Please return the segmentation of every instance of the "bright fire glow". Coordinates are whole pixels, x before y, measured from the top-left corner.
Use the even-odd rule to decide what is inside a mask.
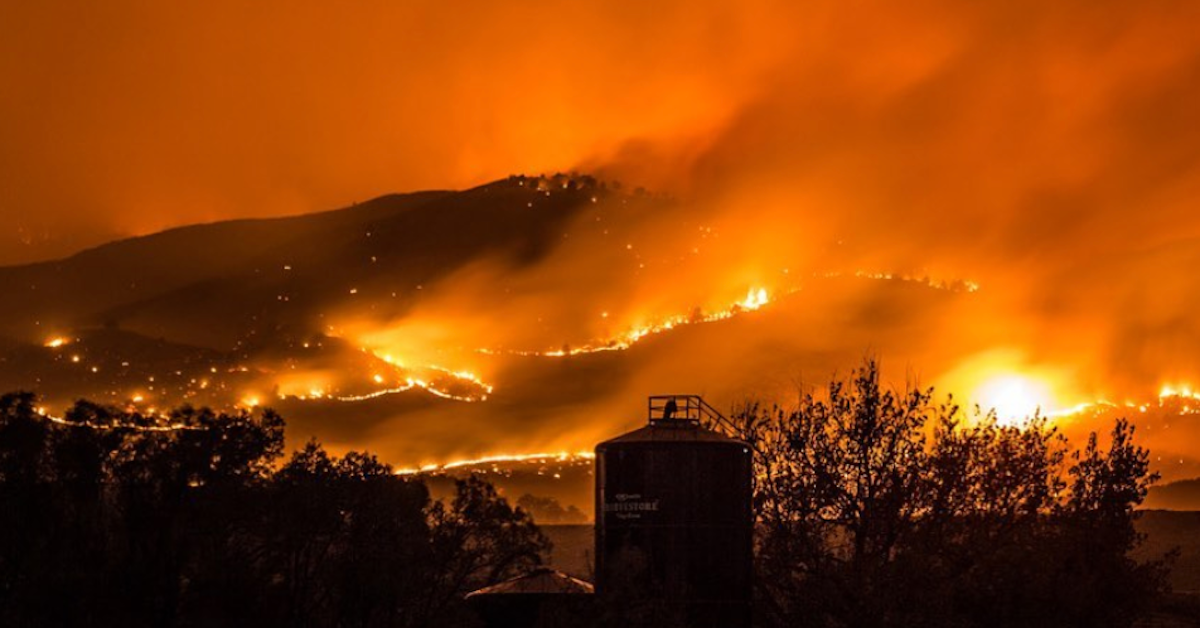
[[[756,290],[752,288],[748,293],[747,297],[739,305],[748,310],[755,310],[769,303],[768,293],[763,287]]]
[[[1162,386],[1159,395],[1159,399],[1164,399],[1176,397],[1177,398],[1196,399],[1200,400],[1200,391],[1187,384],[1167,384]]]
[[[578,347],[540,351],[500,351],[480,348],[479,353],[490,354],[503,354],[542,357],[561,357],[609,351],[620,351],[628,349],[648,337],[690,324],[708,323],[728,319],[745,312],[758,310],[772,302],[766,288],[751,288],[744,299],[736,302],[724,309],[712,313],[695,315],[674,315],[653,323],[634,327],[612,338],[601,340],[595,340]],[[608,318],[609,312],[601,312],[601,318]]]
[[[1026,419],[1037,415],[1054,418],[1085,411],[1094,405],[1109,403],[1097,400],[1093,392],[1080,389],[1078,378],[1073,370],[1033,359],[1023,351],[1011,348],[997,348],[975,354],[961,361],[954,369],[939,376],[932,382],[938,391],[950,393],[985,412],[994,410],[997,421],[1007,425],[1023,425]]]
[[[282,387],[279,393],[279,399],[306,401],[326,400],[347,403],[356,403],[419,389],[444,399],[462,402],[477,402],[486,400],[494,390],[493,386],[485,382],[476,374],[463,370],[455,370],[436,365],[427,365],[419,367],[407,367],[393,355],[362,349],[396,369],[392,376],[374,372],[368,380],[373,389],[362,392],[353,392],[331,383],[317,383],[310,379],[311,375],[299,374]]]
[[[34,408],[35,413],[50,422],[68,427],[92,429],[96,430],[111,429],[120,429],[147,432],[199,431],[204,427],[176,424],[142,425],[130,423],[114,423],[107,425],[102,425],[70,421],[64,418],[51,414],[49,409],[44,406],[39,406]],[[152,408],[149,413],[141,416],[155,416],[163,420],[165,415],[157,414]]]
[[[972,293],[980,290],[980,285],[975,281],[963,279],[951,281],[923,276],[897,273],[874,271],[858,270],[853,273],[854,278],[882,281],[896,281],[920,284],[932,289],[948,291],[958,291]],[[822,275],[826,278],[837,278],[847,276],[843,273],[837,272],[827,272]]]
[[[53,337],[45,340],[44,346],[48,348],[59,348],[68,344],[70,344],[71,340],[65,337]]]
[[[576,460],[594,460],[594,453],[590,451],[568,452],[564,451],[553,453],[508,454],[502,454],[472,459],[465,459],[452,461],[439,464],[432,464],[395,470],[395,475],[412,475],[422,473],[431,473],[452,470],[458,468],[494,463],[513,462],[551,461],[564,462]]]
[[[746,297],[718,311],[696,315],[677,314],[651,323],[635,326],[611,338],[591,341],[580,346],[542,351],[501,350],[481,349],[479,353],[517,355],[543,357],[560,357],[608,351],[619,351],[628,349],[648,337],[690,324],[709,323],[728,319],[743,313],[759,310],[773,302],[768,289],[761,287],[753,287],[748,290]],[[913,282],[933,289],[953,291],[975,292],[979,290],[979,283],[967,280],[945,281],[931,278],[880,272],[856,271],[852,275],[857,278],[879,280]],[[820,275],[826,278],[843,277],[842,273],[831,272]],[[798,288],[780,291],[780,297],[797,292]],[[605,320],[611,315],[608,311],[602,311],[599,316]]]
[[[1008,374],[995,377],[986,381],[975,390],[973,398],[985,410],[994,409],[998,420],[1006,424],[1019,424],[1022,420],[1051,409],[1054,402],[1054,398],[1047,383],[1031,377],[1015,374]]]

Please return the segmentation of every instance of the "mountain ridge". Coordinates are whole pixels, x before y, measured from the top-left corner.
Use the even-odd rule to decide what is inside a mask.
[[[436,191],[386,195],[349,207],[289,217],[235,220],[184,226],[104,244],[59,260],[0,268],[0,288],[15,297],[0,305],[3,333],[29,339],[33,327],[85,327],[115,323],[145,330],[150,335],[171,335],[170,318],[179,316],[180,305],[197,305],[201,300],[188,296],[189,288],[203,289],[206,302],[267,311],[286,309],[268,301],[295,287],[318,294],[298,304],[325,301],[351,289],[352,274],[362,275],[368,283],[381,276],[393,278],[391,292],[405,293],[484,254],[498,253],[527,264],[547,249],[557,227],[591,199],[583,190],[560,190],[552,197],[523,185],[527,179],[514,177],[459,192]],[[137,321],[143,307],[151,307],[155,323],[146,325]],[[254,295],[239,289],[254,284]],[[313,314],[301,311],[293,319]]]

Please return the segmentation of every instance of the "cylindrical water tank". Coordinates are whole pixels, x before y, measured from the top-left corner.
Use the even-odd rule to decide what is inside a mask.
[[[651,397],[649,425],[596,446],[596,581],[598,595],[656,605],[691,628],[736,628],[749,626],[752,585],[752,456],[747,444],[699,426],[697,409],[711,409],[695,396]]]

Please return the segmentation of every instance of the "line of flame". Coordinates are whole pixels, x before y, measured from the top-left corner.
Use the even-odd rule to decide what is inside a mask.
[[[592,451],[567,452],[563,451],[550,453],[510,454],[495,455],[472,459],[463,459],[437,464],[431,464],[415,467],[397,469],[393,472],[397,475],[413,475],[423,473],[430,473],[451,470],[464,467],[505,462],[523,462],[543,460],[565,462],[575,460],[592,460],[596,456]]]
[[[488,355],[510,355],[528,357],[562,357],[611,351],[622,351],[630,348],[647,337],[669,331],[685,325],[709,323],[728,319],[743,313],[758,310],[769,304],[771,300],[765,288],[750,288],[746,298],[735,303],[726,309],[696,317],[685,315],[674,315],[652,324],[633,328],[611,339],[601,342],[594,341],[578,347],[543,351],[480,349],[476,352]],[[799,290],[793,289],[783,294],[791,294]]]
[[[64,418],[52,415],[44,407],[35,408],[35,414],[56,424],[72,427],[95,429],[127,429],[144,432],[200,431],[208,428],[181,424],[175,424],[152,426],[146,426],[114,423],[107,425],[101,425],[71,421]]]
[[[858,270],[849,275],[857,278],[876,280],[899,281],[920,284],[933,289],[954,292],[964,291],[970,293],[978,292],[981,287],[977,282],[969,280],[959,280],[949,282],[928,277],[897,273]],[[824,278],[839,278],[849,276],[845,273],[832,271],[818,275]]]

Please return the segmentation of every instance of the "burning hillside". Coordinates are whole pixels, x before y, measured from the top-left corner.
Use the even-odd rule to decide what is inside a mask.
[[[112,244],[58,262],[0,269],[0,279],[17,298],[3,305],[8,339],[0,356],[0,381],[6,388],[38,390],[50,414],[81,397],[157,415],[181,403],[224,408],[270,406],[288,418],[293,444],[314,435],[338,450],[370,448],[401,467],[448,471],[483,459],[513,465],[535,452],[588,451],[593,442],[637,422],[645,395],[668,390],[698,391],[726,409],[752,396],[785,400],[855,365],[865,352],[880,355],[893,386],[933,385],[966,401],[996,408],[1003,421],[1041,411],[1068,426],[1099,424],[1115,412],[1139,413],[1149,432],[1190,424],[1189,410],[1153,400],[1164,383],[1193,380],[1186,361],[1168,360],[1155,372],[1102,362],[1075,337],[1043,336],[1038,325],[1016,315],[1011,292],[1000,277],[938,274],[921,267],[856,266],[851,243],[830,240],[819,254],[805,247],[754,246],[753,232],[700,206],[583,176],[509,177],[471,190],[387,197],[339,211],[287,219],[204,225]],[[1171,476],[1187,476],[1198,458],[1192,447],[1163,446]],[[1080,325],[1067,308],[1059,311],[1064,325]]]

